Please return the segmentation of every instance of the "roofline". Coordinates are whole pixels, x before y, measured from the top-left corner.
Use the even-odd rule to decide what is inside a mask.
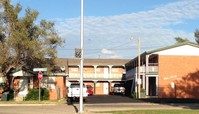
[[[188,45],[193,46],[199,48],[199,44],[198,44],[191,42],[188,41],[186,42],[179,43],[172,45],[161,48],[155,49],[150,51],[146,51],[139,55],[141,56],[141,57],[149,54],[153,54],[152,53],[161,51],[173,48],[185,45]],[[136,56],[136,57],[132,59],[127,63],[124,65],[126,65],[131,62],[137,60],[138,60],[138,56]]]
[[[191,46],[198,47],[199,49],[199,45],[192,42],[181,42],[183,43],[179,43],[172,45],[161,48],[155,49],[150,51],[146,51],[146,54],[151,54],[152,53],[161,51],[173,48],[185,45],[190,45]]]

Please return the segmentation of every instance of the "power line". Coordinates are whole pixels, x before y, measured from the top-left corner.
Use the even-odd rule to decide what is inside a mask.
[[[106,48],[109,50],[124,50],[135,49],[138,47],[132,48],[133,47],[126,48],[122,48],[118,49],[115,47],[113,48]],[[145,49],[146,48],[150,48],[161,47],[157,45],[155,46],[144,46],[140,47]],[[91,48],[93,49],[89,48],[84,48],[84,50],[102,50],[102,48]],[[75,50],[75,47],[74,49],[64,48],[57,48],[60,50]]]

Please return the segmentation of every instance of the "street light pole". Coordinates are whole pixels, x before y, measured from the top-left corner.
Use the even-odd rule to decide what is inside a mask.
[[[138,82],[137,80],[138,88],[138,100],[140,97],[140,90],[141,86],[140,88],[141,81],[140,76],[140,36],[138,39],[138,74],[137,78]]]
[[[81,58],[80,63],[80,97],[79,101],[80,107],[79,113],[82,114],[83,114],[83,41],[84,31],[83,33],[84,29],[83,31],[84,27],[83,25],[84,23],[83,24],[84,16],[83,18],[84,14],[82,13],[84,13],[83,9],[84,3],[83,5],[84,1],[85,0],[81,0],[81,15],[80,19],[81,17],[80,22],[80,30],[81,28],[80,33],[80,44],[81,52],[81,56],[80,60]]]

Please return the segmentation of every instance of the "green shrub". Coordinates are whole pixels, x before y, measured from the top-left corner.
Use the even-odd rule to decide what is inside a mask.
[[[131,95],[132,98],[136,98],[137,95],[136,92],[133,92]]]
[[[28,94],[26,95],[25,100],[39,100],[39,89],[30,89]],[[49,100],[49,91],[45,88],[41,88],[40,95],[40,100]]]

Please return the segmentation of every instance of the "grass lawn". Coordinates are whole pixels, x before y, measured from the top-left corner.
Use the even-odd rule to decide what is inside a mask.
[[[183,110],[138,110],[124,111],[115,111],[107,112],[103,112],[101,113],[116,114],[199,114],[199,110],[187,110],[181,109]]]

